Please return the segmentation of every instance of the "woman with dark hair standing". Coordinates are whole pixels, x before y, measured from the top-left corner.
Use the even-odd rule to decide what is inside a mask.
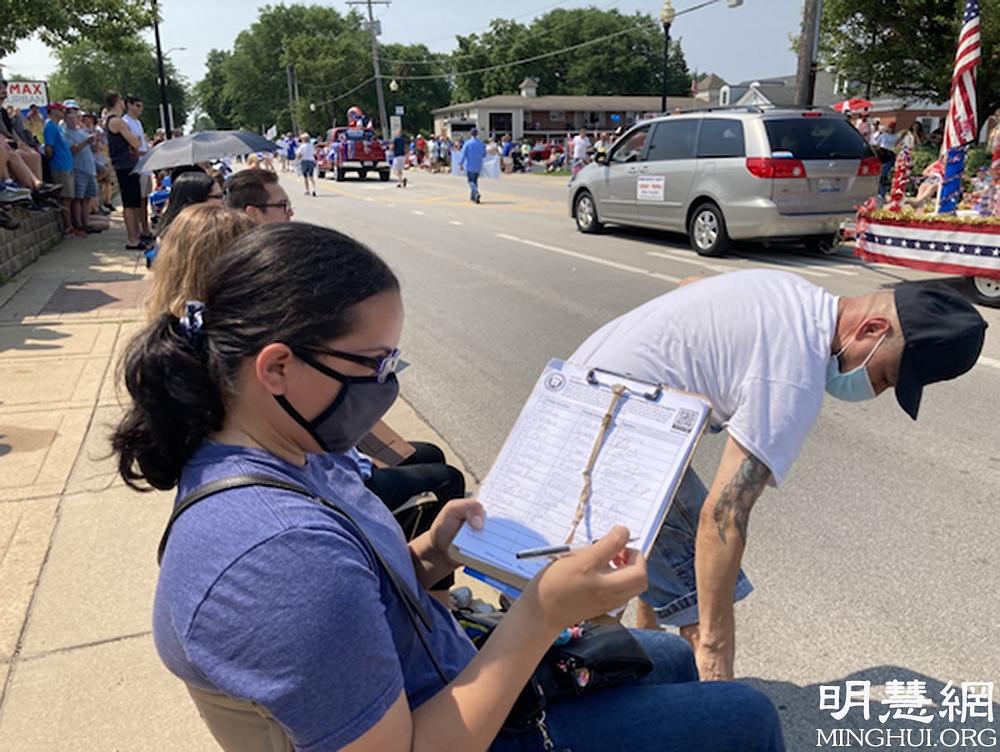
[[[500,726],[542,656],[564,627],[619,606],[645,588],[645,559],[627,548],[628,531],[620,526],[586,549],[556,560],[531,582],[478,653],[446,609],[424,589],[456,567],[446,551],[462,523],[482,526],[483,507],[470,498],[450,502],[424,535],[407,544],[388,510],[366,489],[344,453],[384,414],[398,393],[395,369],[404,314],[397,279],[384,262],[364,246],[330,229],[285,222],[255,228],[223,253],[207,274],[205,304],[190,302],[181,319],[165,312],[138,334],[124,355],[124,375],[133,403],[112,437],[122,477],[133,487],[177,488],[181,503],[165,538],[154,609],[154,640],[162,660],[186,685],[221,747],[239,752],[459,750],[539,751],[558,745],[579,752],[602,750],[783,750],[778,714],[762,694],[741,684],[697,681],[691,650],[678,637],[658,632],[636,633],[657,668],[643,680],[551,705],[535,732],[510,736]],[[222,480],[215,494],[184,505],[191,491]],[[250,475],[267,478],[267,485],[239,486],[234,478]]]
[[[169,197],[166,208],[158,223],[156,244],[145,252],[147,268],[151,267],[170,226],[183,209],[194,204],[207,203],[221,207],[224,195],[216,180],[200,169],[183,172],[172,180]]]

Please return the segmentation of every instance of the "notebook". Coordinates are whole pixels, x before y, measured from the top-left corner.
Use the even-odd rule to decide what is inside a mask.
[[[710,405],[706,397],[552,359],[543,371],[478,494],[486,510],[486,524],[480,532],[464,525],[452,544],[451,557],[479,573],[521,589],[550,559],[516,559],[518,551],[565,543],[579,512],[583,512],[573,535],[573,547],[584,546],[603,536],[615,523],[627,526],[635,542],[630,545],[648,555],[709,418]],[[580,500],[588,467],[592,484],[586,505]],[[610,412],[606,429],[601,423]]]

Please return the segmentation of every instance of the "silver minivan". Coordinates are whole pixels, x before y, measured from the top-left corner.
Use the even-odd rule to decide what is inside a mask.
[[[570,183],[569,207],[579,231],[596,232],[607,222],[687,233],[694,251],[707,256],[724,255],[731,240],[795,240],[817,249],[830,249],[843,222],[854,217],[855,207],[877,192],[881,161],[842,114],[815,109],[772,109],[741,107],[683,113],[641,122],[625,133],[604,155],[582,169]]]

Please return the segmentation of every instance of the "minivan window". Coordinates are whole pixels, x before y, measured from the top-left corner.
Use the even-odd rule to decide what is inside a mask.
[[[684,119],[686,120],[666,121],[657,123],[646,159],[652,161],[687,159],[694,158],[694,148],[699,122],[695,119]]]
[[[744,157],[745,153],[743,124],[738,120],[714,118],[707,118],[702,120],[701,128],[699,134],[697,156],[701,158],[715,158]]]
[[[871,155],[870,148],[861,134],[844,119],[829,117],[800,117],[785,119],[768,119],[764,121],[772,152],[791,152],[790,156],[802,160],[825,159],[858,159]]]
[[[623,163],[641,160],[649,128],[648,126],[644,126],[632,132],[616,147],[611,156],[611,161],[615,163]]]

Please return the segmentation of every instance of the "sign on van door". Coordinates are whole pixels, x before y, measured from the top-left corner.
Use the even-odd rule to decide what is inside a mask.
[[[663,201],[665,192],[665,176],[648,176],[642,175],[637,178],[636,187],[638,201]]]

